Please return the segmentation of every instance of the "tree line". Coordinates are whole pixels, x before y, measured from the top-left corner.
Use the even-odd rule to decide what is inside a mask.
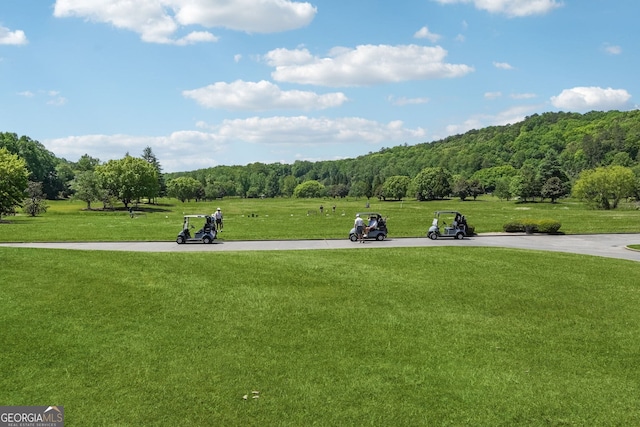
[[[638,177],[640,173],[640,110],[625,112],[618,111],[579,113],[552,112],[528,117],[522,122],[470,131],[434,142],[385,148],[355,158],[332,161],[297,161],[292,164],[266,164],[257,162],[242,166],[219,166],[191,171],[163,174],[158,160],[148,146],[139,158],[126,154],[122,159],[103,162],[86,154],[75,163],[58,158],[37,141],[11,133],[0,133],[0,148],[5,150],[4,163],[15,162],[5,157],[12,154],[25,163],[27,184],[20,177],[18,194],[6,199],[25,201],[28,182],[39,183],[43,197],[49,199],[73,197],[86,201],[89,209],[92,202],[102,202],[104,207],[120,202],[126,206],[143,198],[152,201],[157,197],[168,195],[184,201],[193,199],[200,200],[228,197],[377,197],[383,200],[399,200],[408,197],[426,200],[455,196],[464,199],[489,192],[505,200],[516,197],[522,200],[547,199],[553,202],[571,193],[588,200],[601,209],[614,208],[623,197],[638,196]],[[0,177],[3,187],[12,185],[4,173]]]

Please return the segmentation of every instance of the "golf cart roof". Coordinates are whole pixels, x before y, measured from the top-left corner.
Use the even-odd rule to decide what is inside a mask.
[[[204,218],[209,217],[209,215],[199,214],[192,214],[190,215],[184,215],[184,218]]]
[[[376,212],[359,212],[358,215],[360,215],[362,217],[369,216],[367,217],[375,216],[379,216],[381,217],[382,215]]]

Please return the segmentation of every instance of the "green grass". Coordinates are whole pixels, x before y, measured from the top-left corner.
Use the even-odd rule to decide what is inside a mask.
[[[236,426],[441,425],[507,426],[518,425],[639,425],[640,413],[636,398],[640,393],[640,284],[640,263],[567,254],[480,248],[441,247],[388,249],[380,261],[380,250],[211,253],[184,254],[97,252],[0,248],[0,349],[0,397],[3,405],[64,405],[68,425],[116,426],[213,425]],[[241,399],[257,389],[260,399]]]
[[[198,213],[211,214],[219,205],[225,214],[225,230],[219,237],[229,240],[290,239],[314,239],[347,238],[356,212],[367,210],[364,199],[226,199],[214,202],[182,203],[172,199],[162,199],[158,205],[140,205],[133,220],[124,209],[113,211],[85,211],[83,202],[51,201],[49,211],[36,219],[26,216],[5,217],[0,225],[0,241],[115,241],[124,240],[171,241],[175,239],[182,226],[182,215]],[[389,237],[411,237],[424,236],[430,224],[435,210],[460,210],[479,233],[501,231],[504,223],[524,219],[553,219],[562,222],[561,232],[572,234],[579,233],[640,232],[640,213],[630,203],[612,211],[593,210],[574,200],[565,200],[560,203],[521,203],[501,201],[492,197],[484,197],[474,201],[463,202],[456,200],[425,202],[410,201],[400,202],[382,202],[372,198],[369,210],[378,211],[388,217]],[[320,203],[325,207],[324,215],[319,213]],[[330,208],[336,204],[336,213]]]

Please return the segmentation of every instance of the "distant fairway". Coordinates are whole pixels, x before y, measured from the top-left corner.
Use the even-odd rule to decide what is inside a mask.
[[[169,254],[157,253],[95,252],[0,248],[0,324],[4,327],[0,339],[0,387],[3,405],[63,404],[69,425],[163,426],[168,425],[323,425],[426,425],[639,425],[640,361],[640,267],[639,263],[566,254],[480,248],[439,247],[363,250]]]
[[[35,218],[23,215],[3,218],[7,223],[0,224],[0,241],[173,241],[181,230],[183,214],[210,214],[220,206],[225,216],[225,227],[219,238],[230,240],[317,239],[347,238],[356,212],[375,211],[388,218],[389,238],[425,236],[436,210],[457,210],[463,213],[478,233],[501,232],[505,223],[525,219],[552,219],[562,223],[561,232],[570,234],[623,232],[640,233],[640,213],[632,203],[625,203],[617,210],[603,211],[590,209],[579,201],[568,199],[555,204],[547,203],[521,203],[502,201],[494,197],[484,196],[475,201],[443,200],[428,202],[407,201],[399,202],[347,198],[343,199],[245,199],[231,198],[218,201],[183,203],[174,199],[161,199],[157,205],[140,204],[135,209],[136,213],[133,219],[121,204],[116,211],[102,210],[86,211],[84,202],[50,201],[47,213]],[[324,210],[320,214],[320,204]]]

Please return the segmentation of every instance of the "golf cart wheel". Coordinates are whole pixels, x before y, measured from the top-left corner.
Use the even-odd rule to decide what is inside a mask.
[[[456,239],[462,240],[464,237],[464,233],[460,232],[456,234]]]
[[[376,236],[376,240],[379,241],[381,241],[385,239],[385,235],[383,234],[379,234]]]
[[[203,243],[205,244],[209,244],[213,242],[212,241],[211,237],[207,236],[206,235],[203,239]]]
[[[431,240],[437,240],[438,236],[437,233],[433,232],[430,232],[428,236]]]
[[[178,236],[176,240],[177,243],[180,244],[184,244],[185,242],[185,238],[182,236]]]
[[[349,237],[350,241],[355,242],[357,241],[357,236],[355,234],[351,234]]]

